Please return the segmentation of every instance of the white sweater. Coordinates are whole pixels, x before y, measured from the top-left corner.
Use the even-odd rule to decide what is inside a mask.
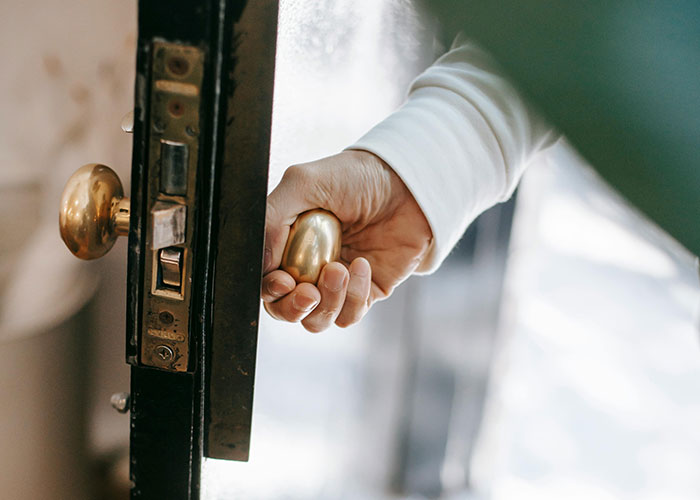
[[[350,148],[370,151],[384,160],[402,179],[412,193],[431,226],[433,239],[429,253],[416,271],[423,273],[434,271],[449,253],[467,227],[480,213],[511,196],[525,168],[534,155],[555,142],[558,136],[520,97],[514,88],[501,74],[495,62],[475,45],[459,36],[450,50],[413,81],[404,105],[372,129]]]

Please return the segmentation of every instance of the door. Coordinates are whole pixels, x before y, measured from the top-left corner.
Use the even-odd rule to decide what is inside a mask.
[[[131,392],[121,403],[131,412],[130,459],[131,497],[135,499],[199,499],[201,458],[205,457],[247,461],[249,449],[266,197],[277,16],[277,0],[138,1],[138,38],[133,122],[125,125],[134,133],[130,197],[126,197],[118,178],[106,165],[88,164],[71,177],[61,203],[61,233],[70,250],[81,258],[97,258],[109,250],[118,236],[128,236],[128,259],[126,361],[131,365]]]

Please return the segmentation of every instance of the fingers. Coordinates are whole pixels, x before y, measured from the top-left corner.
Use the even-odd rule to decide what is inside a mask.
[[[313,285],[309,283],[301,283],[290,293],[275,302],[264,302],[264,306],[267,311],[273,318],[290,322],[298,322],[305,318],[318,305],[321,300],[321,295],[318,289]]]
[[[350,277],[348,285],[344,304],[341,311],[336,320],[336,324],[341,327],[347,327],[361,320],[369,308],[369,301],[371,285],[371,268],[368,261],[364,258],[355,258],[349,268]]]
[[[318,288],[308,283],[296,284],[289,274],[280,270],[276,270],[263,277],[262,297],[266,311],[276,319],[292,322],[300,322],[309,332],[318,333],[330,327],[334,322],[341,327],[347,327],[360,321],[369,309],[372,280],[371,267],[365,258],[356,258],[348,268],[337,262],[329,264],[324,268],[318,283]]]
[[[280,270],[275,270],[263,277],[261,295],[263,301],[268,302],[273,302],[292,292],[296,288],[296,283],[293,277],[284,271]]]
[[[332,262],[324,267],[318,282],[318,288],[321,293],[321,300],[318,306],[302,321],[302,325],[309,331],[313,333],[318,333],[328,328],[335,320],[338,316],[344,304],[349,278],[349,272],[340,262]]]

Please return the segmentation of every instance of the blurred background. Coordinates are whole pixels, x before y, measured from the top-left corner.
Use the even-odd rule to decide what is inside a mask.
[[[377,305],[360,326],[311,336],[300,327],[261,317],[251,462],[241,463],[207,460],[203,466],[203,499],[378,499],[401,498],[485,499],[694,499],[700,497],[700,349],[697,342],[700,299],[697,260],[635,211],[602,182],[564,140],[534,160],[514,199],[485,213],[472,226],[440,270],[432,276],[411,278],[387,301]],[[27,3],[0,1],[0,57],[4,65],[0,83],[0,235],[0,433],[0,490],[4,499],[125,498],[128,490],[128,418],[109,407],[110,394],[129,390],[128,368],[124,361],[126,246],[121,240],[105,258],[88,263],[74,259],[59,240],[57,220],[58,199],[66,178],[83,163],[98,162],[112,166],[128,187],[132,138],[119,129],[121,118],[133,105],[136,2],[77,1]],[[270,178],[273,189],[287,166],[332,154],[349,145],[399,105],[411,80],[445,50],[434,22],[407,0],[281,0]]]

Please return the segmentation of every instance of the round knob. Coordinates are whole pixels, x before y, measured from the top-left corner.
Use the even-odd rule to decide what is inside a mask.
[[[88,164],[77,170],[69,179],[64,189],[60,204],[59,221],[61,237],[71,252],[79,258],[89,260],[103,256],[112,248],[118,236],[128,235],[129,227],[129,200],[123,196],[123,187],[116,173],[107,166],[98,164]]]
[[[314,209],[300,215],[291,227],[281,262],[281,268],[287,272],[298,282],[316,283],[323,267],[330,262],[337,261],[340,256],[342,230],[340,222],[332,213],[319,209]]]

